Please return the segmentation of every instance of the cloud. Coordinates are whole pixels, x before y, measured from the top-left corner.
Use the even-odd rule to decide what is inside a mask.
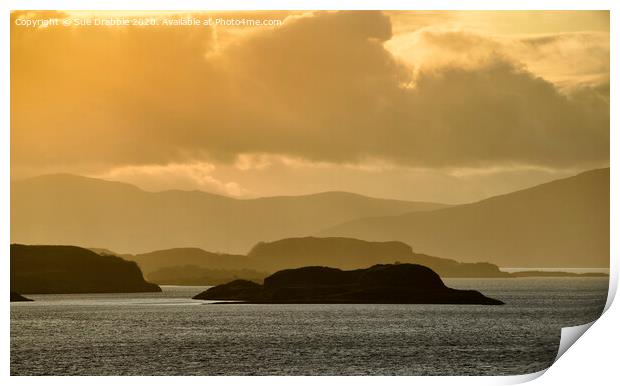
[[[609,32],[588,32],[579,32],[552,34],[547,34],[531,37],[524,37],[512,39],[508,44],[527,66],[530,71],[539,74],[545,74],[546,78],[562,88],[573,88],[585,85],[591,85],[595,86],[609,84],[610,62]]]
[[[242,196],[247,192],[237,182],[223,182],[212,175],[216,167],[212,164],[201,162],[202,163],[155,165],[126,166],[114,168],[103,173],[94,175],[93,177],[136,184],[144,189],[152,191],[159,191],[172,189],[191,190],[198,190],[207,191],[230,196]]]
[[[487,65],[489,61],[500,59],[507,61],[549,81],[562,90],[571,91],[574,87],[595,86],[609,83],[609,33],[600,31],[570,32],[535,34],[505,35],[491,35],[467,30],[432,26],[428,26],[394,37],[385,46],[395,55],[418,69],[445,66],[455,66],[471,69]]]
[[[39,32],[11,26],[11,159],[13,165],[51,165],[94,164],[117,168],[129,165],[161,165],[212,162],[235,164],[243,154],[270,154],[338,164],[354,164],[376,159],[409,167],[439,168],[484,167],[495,165],[528,165],[563,168],[604,163],[609,160],[609,106],[608,87],[588,84],[566,91],[538,76],[488,38],[457,33],[428,35],[434,45],[453,55],[437,65],[415,69],[385,48],[392,35],[390,18],[382,12],[320,12],[288,18],[282,27],[250,30],[221,45],[210,28],[49,28]],[[548,54],[551,42],[519,42],[534,45]]]

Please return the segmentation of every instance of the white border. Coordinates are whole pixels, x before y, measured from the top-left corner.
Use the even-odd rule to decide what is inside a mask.
[[[77,10],[81,9],[102,10],[279,10],[340,10],[344,9],[363,10],[367,9],[388,10],[535,10],[603,10],[614,9],[614,2],[610,0],[505,0],[500,1],[494,0],[436,0],[432,1],[416,0],[405,1],[401,0],[330,0],[253,0],[214,0],[210,1],[188,0],[179,0],[175,1],[165,0],[114,0],[98,1],[92,0],[74,1],[52,0],[7,0],[8,9],[34,9]]]
[[[9,46],[9,9],[47,9],[70,10],[82,9],[109,10],[256,10],[373,9],[389,10],[396,9],[439,10],[453,9],[474,10],[523,10],[606,9],[611,10],[611,166],[611,235],[618,235],[619,207],[613,197],[619,197],[618,158],[614,150],[620,150],[617,132],[617,98],[618,82],[615,72],[619,65],[618,56],[617,2],[598,0],[581,1],[501,0],[455,1],[442,0],[428,1],[360,0],[356,1],[314,0],[281,1],[276,0],[262,1],[221,0],[213,1],[179,0],[173,1],[151,0],[132,1],[112,0],[103,1],[5,0],[0,3],[4,15],[0,20],[2,52],[0,68],[2,82],[0,114],[2,125],[0,132],[0,161],[2,165],[0,169],[0,241],[4,266],[3,275],[6,295],[9,289],[9,225],[10,135],[9,101],[10,97]],[[609,308],[618,285],[618,242],[612,237],[611,247],[610,294],[607,305],[608,310],[580,340],[576,349],[569,350],[547,371],[547,375],[536,380],[537,384],[612,384],[617,378],[615,358],[618,354],[620,315],[617,305]],[[81,385],[87,382],[91,384],[108,385],[110,381],[123,384],[140,383],[167,385],[171,382],[196,385],[207,383],[218,385],[234,385],[249,381],[260,385],[287,384],[314,385],[317,381],[330,383],[352,383],[363,385],[377,382],[403,385],[421,381],[425,384],[445,384],[486,385],[519,383],[536,378],[543,373],[511,377],[415,377],[415,381],[408,377],[325,377],[318,379],[311,377],[297,378],[293,380],[289,377],[211,377],[207,380],[201,377],[177,377],[173,379],[162,377],[90,377],[85,378],[15,377],[4,380],[14,384],[46,383],[52,385]],[[2,308],[2,327],[5,332],[2,336],[2,378],[9,378],[9,352],[10,304],[5,301]]]

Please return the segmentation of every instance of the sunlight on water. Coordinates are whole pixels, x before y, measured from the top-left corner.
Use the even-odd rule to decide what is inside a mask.
[[[36,302],[11,304],[11,375],[69,374],[146,375],[319,374],[433,375],[455,374],[518,374],[538,371],[550,365],[556,355],[561,327],[586,323],[595,319],[602,311],[607,293],[607,278],[523,278],[519,279],[446,279],[446,284],[455,288],[480,290],[483,294],[505,301],[505,306],[451,305],[319,305],[288,305],[208,304],[190,298],[207,287],[163,287],[164,293],[132,294],[30,295]]]

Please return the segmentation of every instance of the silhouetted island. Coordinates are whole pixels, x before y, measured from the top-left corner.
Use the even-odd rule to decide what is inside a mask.
[[[509,272],[502,271],[497,265],[488,262],[466,263],[414,252],[411,246],[399,241],[388,241],[382,242],[361,240],[343,237],[296,237],[267,242],[261,242],[254,246],[247,255],[237,255],[210,252],[197,248],[176,248],[133,255],[127,254],[118,256],[137,262],[147,279],[158,284],[181,285],[218,285],[241,278],[261,283],[265,277],[279,270],[312,266],[327,266],[344,270],[358,269],[379,264],[405,263],[422,265],[431,269],[444,278],[507,278],[564,276],[571,277],[594,276],[609,276],[604,273],[575,274],[568,272],[559,272],[551,274],[545,271]],[[110,250],[92,249],[97,253],[108,254]]]
[[[161,285],[184,285],[188,286],[217,285],[227,283],[236,279],[241,278],[258,282],[262,282],[270,273],[257,271],[250,269],[211,269],[193,265],[185,265],[183,266],[171,266],[162,268],[145,275],[148,280]]]
[[[128,260],[136,261],[148,280],[160,284],[189,285],[218,285],[239,277],[260,282],[270,274],[285,269],[313,266],[328,266],[345,270],[358,269],[378,264],[404,263],[419,264],[430,268],[443,277],[512,277],[509,273],[501,271],[498,266],[487,262],[471,263],[462,263],[451,259],[447,259],[415,253],[409,245],[397,241],[377,242],[338,237],[319,238],[315,237],[297,237],[268,242],[261,242],[254,246],[248,255],[236,255],[210,252],[197,248],[175,248],[134,255],[126,254],[121,256]],[[91,249],[100,254],[108,254],[107,250]]]
[[[500,271],[498,266],[486,262],[470,263],[462,263],[454,260],[430,256],[414,252],[411,246],[399,241],[376,242],[344,237],[297,237],[268,242],[261,242],[254,246],[248,254],[248,259],[261,265],[262,270],[274,272],[286,268],[295,268],[309,266],[329,266],[342,269],[357,269],[377,264],[406,263],[423,265],[430,268],[442,277],[509,277],[509,273]]]
[[[341,303],[448,304],[467,304],[500,305],[505,303],[498,300],[489,298],[474,290],[458,290],[446,287],[439,275],[429,268],[415,264],[383,264],[364,269],[345,271],[335,268],[313,266],[279,271],[266,278],[263,285],[245,280],[236,280],[226,284],[213,287],[195,296],[194,299],[211,300],[241,301],[253,303]]]
[[[108,293],[135,292],[161,292],[159,286],[145,281],[137,264],[115,256],[100,255],[87,249],[73,246],[29,245],[12,244],[10,248],[10,282],[11,291],[22,293]]]
[[[10,292],[10,302],[23,302],[32,301],[34,300],[25,297],[18,293],[11,291]]]

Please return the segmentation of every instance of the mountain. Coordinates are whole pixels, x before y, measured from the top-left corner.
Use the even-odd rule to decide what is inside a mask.
[[[103,256],[84,248],[72,246],[42,245],[28,245],[10,244],[10,286],[11,292],[24,293],[96,293],[131,292],[161,292],[160,288],[156,285],[145,281],[137,264],[115,256]]]
[[[58,174],[11,181],[11,241],[16,243],[59,244],[98,246],[129,253],[166,249],[180,246],[235,253],[245,253],[257,242],[313,234],[337,224],[362,217],[395,215],[416,211],[443,208],[444,204],[378,199],[342,192],[329,192],[303,196],[248,199],[235,199],[199,191],[178,191],[148,192],[128,184],[65,174]]]
[[[346,271],[334,268],[313,266],[279,271],[266,278],[263,285],[245,280],[237,280],[211,288],[196,295],[194,299],[237,301],[244,301],[255,303],[349,303],[380,304],[384,303],[401,304],[460,304],[503,305],[502,301],[486,297],[476,290],[458,290],[447,287],[436,273],[424,266],[412,264],[388,264],[386,265],[375,265],[369,268]]]
[[[318,233],[317,235],[349,237],[378,241],[399,240],[411,245],[416,251],[466,261],[490,261],[502,267],[609,267],[610,217],[610,172],[608,168],[590,171],[530,188],[472,203],[426,212],[409,213],[401,215],[373,217],[349,221]]]

